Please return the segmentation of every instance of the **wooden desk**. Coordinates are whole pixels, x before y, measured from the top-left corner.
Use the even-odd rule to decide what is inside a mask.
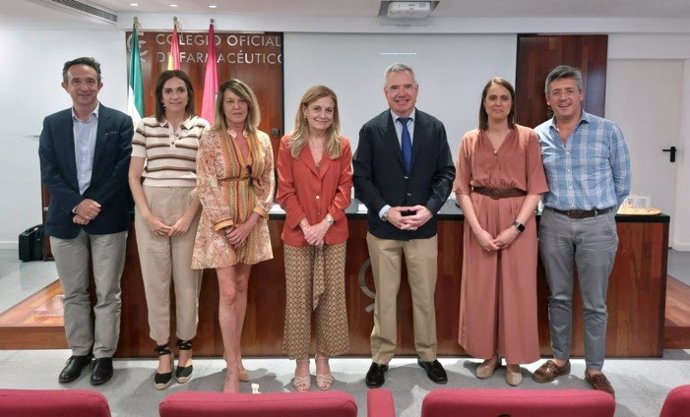
[[[617,257],[610,280],[608,296],[609,318],[606,357],[662,357],[669,217],[665,215],[653,216],[617,216],[617,224],[620,241]],[[282,242],[279,235],[283,225],[283,216],[278,214],[269,222],[275,259],[252,267],[248,304],[242,340],[242,352],[245,357],[282,356],[281,346],[283,330],[285,293]],[[463,216],[453,204],[449,203],[440,212],[439,233],[439,269],[436,296],[438,355],[443,356],[458,356],[464,353],[457,343],[460,281],[462,260]],[[346,288],[351,344],[350,356],[370,356],[369,338],[373,324],[372,314],[374,289],[368,258],[366,240],[367,224],[363,214],[356,214],[356,203],[352,204],[349,217],[350,225],[346,266]],[[133,229],[128,238],[127,258],[122,286],[122,329],[117,357],[153,357],[153,343],[148,336],[147,313],[135,238]],[[220,356],[223,351],[218,319],[218,289],[214,271],[205,271],[200,302],[198,334],[194,341],[195,356]],[[412,314],[409,287],[403,278],[398,301],[398,356],[415,355],[412,333]],[[551,355],[548,327],[547,304],[548,289],[541,264],[538,271],[539,328],[541,355]],[[580,357],[583,353],[582,306],[577,288],[574,303],[573,354]]]

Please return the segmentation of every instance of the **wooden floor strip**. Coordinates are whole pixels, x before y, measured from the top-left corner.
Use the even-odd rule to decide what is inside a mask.
[[[0,349],[63,349],[68,347],[64,331],[63,311],[62,304],[63,292],[60,283],[56,280],[0,315]]]

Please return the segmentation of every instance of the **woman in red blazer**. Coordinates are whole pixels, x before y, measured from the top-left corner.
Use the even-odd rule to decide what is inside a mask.
[[[281,139],[277,163],[279,182],[276,200],[287,213],[282,235],[285,254],[286,294],[286,312],[283,351],[297,361],[293,385],[297,391],[308,391],[310,387],[309,358],[311,342],[311,315],[315,315],[316,331],[316,384],[319,389],[328,390],[333,382],[328,361],[329,357],[343,354],[349,350],[349,342],[344,279],[348,227],[345,212],[351,201],[352,175],[352,154],[348,139],[339,135],[340,123],[335,92],[324,86],[313,86],[306,91],[298,107],[293,131]]]

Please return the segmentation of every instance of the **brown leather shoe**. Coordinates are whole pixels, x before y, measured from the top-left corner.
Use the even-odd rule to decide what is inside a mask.
[[[606,392],[610,394],[615,397],[615,392],[607,378],[603,373],[599,373],[592,375],[587,371],[585,371],[585,380],[591,385],[593,389]]]
[[[553,381],[556,378],[560,376],[569,374],[571,370],[570,360],[567,360],[563,366],[558,366],[553,360],[549,360],[538,368],[534,373],[532,377],[535,382],[541,383],[545,383]]]

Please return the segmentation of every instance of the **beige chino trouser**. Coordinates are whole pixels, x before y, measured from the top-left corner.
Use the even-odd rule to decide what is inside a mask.
[[[198,320],[198,309],[202,270],[191,270],[191,261],[200,214],[199,210],[186,233],[172,237],[155,235],[148,227],[138,208],[135,208],[135,224],[136,238],[147,304],[150,336],[159,346],[168,343],[170,338],[170,296],[171,282],[174,287],[175,301],[176,335],[179,339],[190,340],[196,335]],[[194,187],[161,187],[143,186],[144,192],[151,211],[171,226],[181,217],[192,202]]]
[[[372,361],[381,364],[387,364],[394,356],[397,343],[397,298],[401,280],[401,267],[403,254],[405,259],[409,284],[412,298],[415,348],[422,361],[432,361],[436,359],[437,345],[434,296],[437,277],[437,235],[427,239],[415,239],[407,241],[380,239],[368,232],[367,241],[376,292],[374,314],[374,326],[371,336]]]

